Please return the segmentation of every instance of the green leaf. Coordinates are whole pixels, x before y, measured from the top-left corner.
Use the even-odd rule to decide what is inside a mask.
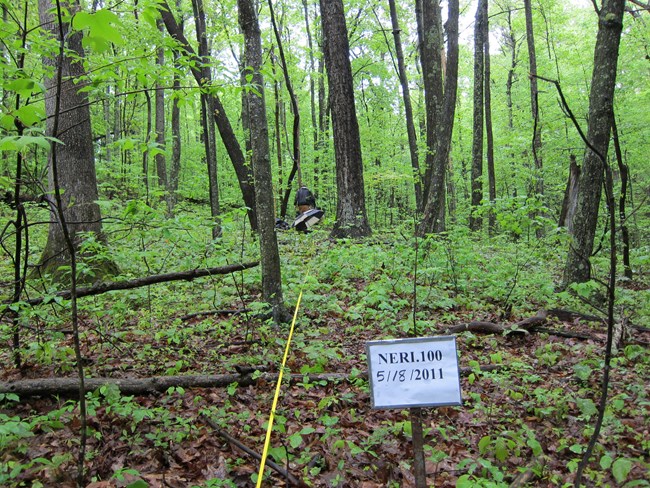
[[[14,91],[22,97],[26,98],[31,96],[34,92],[41,92],[40,87],[33,79],[27,78],[20,78],[12,80],[4,85],[5,90],[10,91]]]
[[[32,144],[36,145],[46,150],[50,149],[48,138],[40,136],[8,136],[6,137],[0,138],[0,150],[7,151],[20,151]]]
[[[79,12],[74,16],[72,24],[75,30],[86,30],[83,40],[84,46],[89,46],[97,52],[104,52],[111,48],[111,44],[118,45],[123,45],[123,39],[121,33],[113,26],[121,24],[118,16],[111,11],[103,9],[93,13]]]
[[[538,456],[542,454],[543,450],[540,443],[535,439],[530,437],[527,441],[527,446],[531,448],[534,456]]]
[[[134,482],[129,484],[126,488],[148,488],[149,485],[143,480],[138,480]]]
[[[475,487],[475,483],[474,482],[469,475],[466,474],[459,477],[456,483],[456,488],[470,488]]]
[[[30,127],[40,123],[44,116],[42,108],[33,104],[28,105],[24,105],[20,107],[14,111],[14,116],[18,118],[25,126]]]
[[[491,437],[489,436],[485,436],[483,437],[482,437],[478,444],[479,450],[481,454],[485,453],[487,449],[490,445],[492,441]]]
[[[587,381],[591,375],[593,370],[590,366],[582,364],[576,364],[573,368],[576,375],[579,379],[583,381]]]
[[[607,454],[606,454],[601,457],[600,461],[600,465],[602,469],[609,469],[611,466],[613,462],[613,458]]]
[[[576,403],[581,412],[584,417],[589,418],[597,413],[597,408],[594,402],[590,399],[576,399]]]
[[[508,450],[506,440],[503,438],[497,438],[495,442],[495,455],[497,459],[502,462],[506,460],[508,456]]]
[[[632,468],[632,463],[630,459],[624,458],[619,458],[615,460],[612,466],[612,473],[614,477],[619,484],[624,482]]]
[[[289,437],[289,442],[290,446],[294,449],[298,448],[302,443],[303,441],[302,436],[298,431],[290,436]]]

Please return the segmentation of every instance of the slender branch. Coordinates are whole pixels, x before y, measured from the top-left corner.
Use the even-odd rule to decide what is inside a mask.
[[[227,274],[251,268],[257,266],[258,262],[235,264],[219,267],[200,269],[148,276],[125,281],[100,283],[94,285],[90,287],[77,288],[76,293],[76,298],[98,295],[110,291],[124,290],[137,288],[160,283],[175,281],[191,281],[198,278],[220,274]],[[42,304],[46,299],[51,300],[51,297],[38,297],[24,302],[32,306]],[[72,290],[63,290],[54,294],[54,297],[58,297],[69,300],[72,296]]]
[[[70,296],[71,302],[71,321],[72,325],[74,350],[77,367],[79,402],[80,430],[80,441],[77,463],[77,484],[80,488],[85,485],[85,461],[87,442],[87,414],[85,396],[86,389],[85,384],[85,377],[81,352],[77,303],[77,269],[76,252],[71,233],[66,221],[65,208],[63,204],[62,193],[59,181],[57,158],[58,150],[58,144],[52,144],[50,156],[52,181],[54,188],[58,220],[63,234],[65,245],[68,250],[70,260],[71,282]],[[52,131],[52,137],[58,137],[59,124],[61,113],[61,106],[63,75],[63,65],[65,58],[65,46],[67,35],[64,29],[64,23],[61,2],[56,0],[56,18],[58,25],[59,49],[56,61],[56,79],[55,88],[56,98]]]
[[[562,105],[566,113],[573,123],[581,138],[588,148],[598,156],[598,157],[606,167],[607,163],[603,154],[594,147],[587,138],[572,111],[565,98],[559,82],[556,80],[551,79],[535,74],[529,75],[542,80],[554,84],[560,97]]]
[[[258,461],[261,460],[261,455],[249,448],[238,440],[231,436],[225,431],[220,428],[214,421],[205,415],[203,413],[201,416],[209,426],[214,429],[216,433],[241,450]],[[284,478],[290,481],[293,485],[301,487],[306,485],[292,474],[271,460],[267,460],[266,465],[278,473]]]

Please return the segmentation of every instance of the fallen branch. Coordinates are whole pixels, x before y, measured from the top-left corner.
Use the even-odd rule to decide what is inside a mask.
[[[214,315],[239,315],[243,313],[247,313],[251,311],[250,309],[224,309],[220,310],[216,310],[197,312],[188,314],[180,317],[180,321],[187,321],[194,318],[198,317],[202,317]]]
[[[145,378],[86,378],[85,383],[87,391],[92,391],[109,384],[117,385],[123,395],[143,395],[166,391],[171,387],[194,388],[222,388],[237,382],[241,387],[255,384],[259,381],[277,382],[278,373],[262,373],[254,379],[249,368],[241,367],[242,374],[197,375],[157,376]],[[0,382],[0,394],[13,393],[23,397],[54,395],[73,397],[78,396],[78,378],[40,378]],[[353,381],[358,379],[367,380],[367,372],[364,372],[354,377],[344,373],[326,373],[306,375],[292,373],[289,377],[290,383],[305,382],[315,383],[325,381]],[[479,367],[481,371],[491,371],[502,369],[502,365],[487,365]],[[475,371],[475,368],[460,368],[460,376],[466,376]]]
[[[216,433],[241,450],[258,461],[261,461],[261,455],[246,446],[238,440],[229,435],[228,433],[221,429],[219,427],[214,421],[202,413],[200,416],[208,425],[214,429]],[[306,487],[306,484],[284,469],[271,460],[266,460],[266,466],[267,466],[275,471],[281,476],[295,486]]]
[[[218,267],[191,270],[143,277],[125,281],[99,283],[89,287],[79,288],[76,291],[77,298],[98,295],[106,292],[131,289],[162,283],[176,281],[191,281],[198,278],[215,275],[227,274],[251,268],[257,266],[259,262],[235,264]],[[39,305],[47,299],[51,301],[51,297],[40,297],[24,301],[31,306]],[[56,293],[52,296],[65,299],[69,299],[71,295],[71,290],[64,290]]]
[[[457,333],[467,331],[475,333],[497,334],[526,333],[533,332],[534,329],[545,323],[548,315],[547,310],[539,310],[535,316],[527,318],[510,325],[500,324],[484,321],[473,321],[466,324],[462,324],[448,328],[445,333]]]

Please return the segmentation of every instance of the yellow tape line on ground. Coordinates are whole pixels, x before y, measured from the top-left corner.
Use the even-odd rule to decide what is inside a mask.
[[[287,360],[298,311],[301,302],[302,294],[302,290],[301,290],[298,297],[288,337],[282,362],[279,372],[278,378],[273,401],[268,423],[267,431],[263,450],[262,454],[260,467],[257,481],[256,488],[260,488],[263,479],[263,475],[269,448],[275,413],[280,391],[285,365]]]

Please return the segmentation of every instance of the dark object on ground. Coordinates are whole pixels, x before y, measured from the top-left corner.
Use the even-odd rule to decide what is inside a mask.
[[[321,220],[324,214],[323,210],[314,208],[306,211],[298,215],[294,221],[292,227],[299,231],[303,232],[307,232],[310,228]]]
[[[275,228],[277,229],[284,230],[288,230],[291,228],[289,224],[284,220],[280,218],[276,218],[275,224]]]

